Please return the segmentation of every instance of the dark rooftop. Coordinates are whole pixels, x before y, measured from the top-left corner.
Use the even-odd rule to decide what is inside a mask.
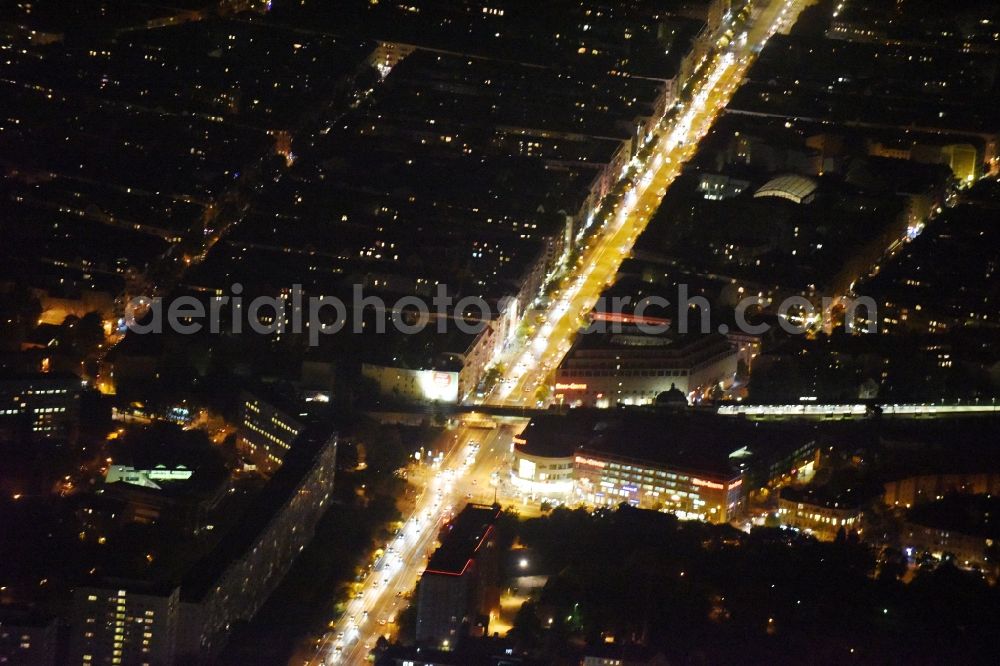
[[[599,421],[595,421],[596,414],[592,415],[582,410],[574,410],[573,416],[555,415],[557,414],[537,416],[532,419],[520,436],[523,443],[518,443],[518,448],[525,453],[544,457],[569,457],[583,443],[593,437],[595,429],[604,425]],[[613,417],[605,411],[606,417]],[[577,418],[578,413],[583,417]]]
[[[636,412],[599,431],[597,435],[577,449],[582,454],[590,453],[666,465],[694,472],[736,476],[730,455],[749,443],[750,429],[723,426],[707,415],[684,414],[678,415],[653,412]]]
[[[198,599],[202,596],[233,561],[242,556],[260,535],[269,522],[291,501],[304,477],[313,466],[334,433],[328,424],[319,424],[308,429],[299,436],[283,460],[282,465],[260,493],[256,495],[235,526],[209,555],[197,563],[183,582],[184,598]]]
[[[495,505],[468,504],[442,531],[441,545],[430,558],[425,573],[455,575],[462,575],[480,547],[485,542],[501,512],[500,508]]]

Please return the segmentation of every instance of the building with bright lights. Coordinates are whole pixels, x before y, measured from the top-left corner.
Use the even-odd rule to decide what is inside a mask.
[[[578,407],[609,407],[615,405],[645,405],[654,403],[657,396],[673,388],[692,398],[721,384],[728,386],[734,380],[739,354],[723,335],[653,335],[640,332],[636,327],[625,326],[620,333],[582,335],[558,368],[552,392],[557,403]]]
[[[708,455],[695,441],[690,448],[671,449],[654,445],[633,446],[626,433],[604,433],[575,451],[574,470],[576,481],[575,497],[586,504],[594,506],[615,506],[624,503],[640,508],[668,511],[683,519],[694,519],[717,523],[724,523],[739,517],[745,509],[747,488],[745,474],[732,464],[725,449],[717,449],[714,455]]]
[[[408,402],[438,402],[454,404],[459,401],[459,372],[445,369],[414,369],[363,363],[361,369],[361,375],[375,381],[381,394]]]
[[[733,198],[739,195],[749,187],[749,181],[722,174],[718,174],[707,173],[701,175],[698,187],[698,190],[706,200],[720,201]]]
[[[709,427],[700,434],[701,418],[694,424],[689,417],[634,412],[621,419],[605,420],[585,418],[543,417],[534,419],[515,442],[511,484],[523,495],[536,499],[598,506],[616,506],[623,502],[640,508],[667,511],[682,518],[726,522],[743,512],[748,486],[742,451],[725,438],[716,438]]]
[[[189,480],[194,472],[183,465],[179,465],[173,468],[167,468],[164,464],[159,464],[150,469],[137,469],[131,466],[123,465],[110,465],[105,475],[105,483],[109,484],[119,482],[155,489],[161,489],[161,483],[165,482]]]
[[[522,495],[542,501],[567,502],[573,498],[576,480],[574,470],[574,453],[577,446],[591,434],[593,426],[587,419],[536,418],[531,420],[520,435],[514,439],[513,456],[510,478],[510,483]]]
[[[625,504],[672,513],[681,518],[726,522],[743,515],[748,496],[762,489],[775,489],[794,481],[809,480],[817,465],[819,450],[808,429],[782,424],[760,424],[729,420],[706,413],[681,411],[667,405],[652,407],[628,408],[612,412],[596,409],[573,410],[569,415],[554,414],[535,417],[514,442],[509,482],[516,493],[530,500],[598,507]]]
[[[825,497],[811,488],[807,487],[803,489],[789,488],[782,488],[778,502],[778,519],[782,525],[801,530],[811,534],[822,540],[834,540],[842,529],[845,533],[856,532],[860,533],[863,514],[862,507],[848,496],[832,497]]]
[[[499,556],[496,546],[495,523],[502,513],[499,506],[469,504],[442,530],[441,545],[431,557],[419,583],[417,605],[416,638],[434,647],[453,648],[459,638],[466,634],[487,635],[490,620],[499,609]]]
[[[754,195],[755,198],[768,197],[775,197],[787,200],[797,204],[809,204],[815,199],[815,195],[818,185],[813,179],[797,174],[788,174],[771,179],[757,190]]]
[[[241,397],[243,412],[238,434],[237,447],[249,462],[256,466],[257,471],[266,474],[272,474],[280,467],[285,456],[299,435],[305,430],[308,415],[305,410],[290,400],[280,399],[274,396],[262,397],[244,391]]]
[[[165,665],[175,663],[180,606],[180,591],[178,587],[162,588],[138,581],[108,582],[102,585],[77,588],[74,593],[71,621],[72,632],[68,663],[81,666],[147,664]]]
[[[5,434],[10,437],[22,437],[32,441],[56,440],[61,441],[71,441],[75,439],[79,423],[79,404],[81,389],[80,379],[73,374],[42,373],[38,374],[16,374],[0,375],[0,435]]]
[[[522,307],[517,298],[504,295],[495,298],[484,298],[487,308],[472,305],[433,315],[439,319],[412,333],[399,331],[380,334],[363,356],[361,375],[374,383],[380,394],[387,399],[405,402],[430,402],[457,403],[469,397],[478,387],[487,369],[496,362],[501,351],[511,339],[520,320]]]
[[[530,497],[536,497],[543,501],[551,500],[566,501],[572,497],[575,484],[574,469],[574,457],[557,455],[552,457],[534,453],[519,446],[515,446],[514,463],[515,467],[512,471],[511,482],[518,492]]]

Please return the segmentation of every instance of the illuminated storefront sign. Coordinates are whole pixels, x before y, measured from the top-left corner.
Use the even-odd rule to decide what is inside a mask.
[[[707,488],[721,490],[725,488],[725,485],[720,483],[705,480],[698,478],[692,478],[691,482],[693,485]]]
[[[603,468],[608,464],[603,461],[598,460],[584,457],[580,456],[576,456],[575,461],[578,464],[594,467]]]
[[[581,391],[586,390],[588,385],[583,383],[558,383],[554,386],[556,390],[564,390]]]
[[[431,401],[437,401],[454,403],[458,401],[458,372],[445,372],[429,370],[421,370],[415,372],[417,383],[424,399]]]

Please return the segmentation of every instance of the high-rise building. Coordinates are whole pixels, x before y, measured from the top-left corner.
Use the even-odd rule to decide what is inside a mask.
[[[281,466],[282,461],[296,439],[306,428],[308,415],[304,409],[298,408],[292,400],[284,400],[271,396],[265,398],[245,391],[241,397],[243,413],[239,428],[238,448],[248,461],[256,466],[257,470],[268,475],[273,473]]]
[[[160,588],[146,583],[131,581],[125,581],[117,584],[113,582],[97,587],[80,587],[75,590],[71,622],[72,632],[68,663],[81,666],[112,665],[160,666],[174,663],[180,602],[180,588]]]
[[[466,633],[486,634],[490,617],[499,607],[498,564],[495,524],[501,513],[499,506],[468,504],[445,529],[441,545],[430,558],[419,584],[416,634],[417,640],[431,643],[435,647],[451,648]]]
[[[211,663],[225,645],[233,628],[253,617],[289,571],[298,555],[312,540],[317,525],[332,501],[338,439],[330,424],[315,424],[307,428],[296,441],[282,465],[215,549],[195,565],[183,584],[182,620],[178,642],[178,664]]]
[[[72,628],[68,663],[84,666],[107,664],[166,666],[173,664],[213,664],[226,643],[233,628],[252,619],[314,536],[316,526],[330,504],[336,468],[337,436],[329,424],[307,427],[280,467],[214,549],[192,566],[178,587],[143,581],[109,582],[97,586],[77,588],[69,621]]]
[[[0,436],[21,437],[34,441],[47,440],[72,440],[76,437],[79,421],[79,402],[81,390],[81,380],[73,374],[0,374]]]
[[[55,617],[41,615],[26,608],[7,606],[0,606],[0,664],[35,666],[55,666],[58,632]]]

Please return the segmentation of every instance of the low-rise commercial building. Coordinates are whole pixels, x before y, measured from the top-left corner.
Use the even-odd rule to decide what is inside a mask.
[[[133,522],[144,524],[154,524],[165,516],[178,525],[182,525],[191,530],[198,530],[211,521],[210,516],[230,494],[231,476],[222,465],[199,465],[197,471],[180,464],[171,470],[159,463],[144,470],[125,465],[110,465],[104,483],[98,490],[99,497],[110,505],[107,509],[119,523]]]
[[[448,369],[414,369],[363,363],[361,370],[362,375],[374,381],[382,395],[409,402],[439,402],[453,404],[459,401],[459,372]]]
[[[740,517],[746,509],[748,495],[760,488],[776,488],[793,478],[801,480],[812,474],[818,462],[818,448],[808,431],[778,426],[762,428],[747,422],[734,423],[709,414],[680,411],[668,404],[655,407],[629,408],[610,414],[603,410],[575,410],[571,416],[549,415],[534,418],[514,442],[509,482],[515,492],[533,500],[592,506],[614,506],[622,503],[676,514],[680,518],[724,523]]]
[[[525,496],[542,501],[567,502],[572,499],[576,485],[574,460],[576,447],[592,434],[592,424],[583,419],[536,418],[530,421],[520,436],[514,438],[514,449],[510,481],[515,490]]]
[[[624,502],[640,508],[661,510],[673,513],[683,519],[694,519],[723,524],[740,516],[746,507],[745,474],[730,462],[729,455],[735,447],[688,440],[675,448],[653,438],[638,443],[632,436],[640,435],[641,426],[624,424],[610,432],[604,433],[577,449],[574,458],[574,473],[577,478],[575,496],[590,506],[615,506]]]
[[[833,540],[842,529],[844,533],[855,532],[861,533],[862,508],[846,499],[824,498],[807,490],[783,488],[779,500],[778,517],[782,525],[795,528],[812,534],[822,540]]]

